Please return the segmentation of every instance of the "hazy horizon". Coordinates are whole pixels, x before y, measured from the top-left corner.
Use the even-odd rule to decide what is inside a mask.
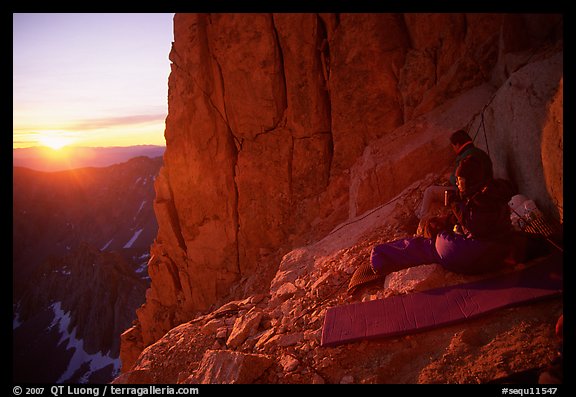
[[[113,146],[130,146],[142,144],[165,145],[164,133],[168,104],[168,78],[170,71],[169,55],[173,38],[173,14],[131,13],[112,14],[100,13],[63,14],[55,13],[15,13],[13,17],[13,149],[37,146],[61,147],[66,146],[100,147]]]
[[[14,148],[12,161],[13,167],[23,167],[45,172],[54,172],[89,167],[106,167],[111,165],[125,162],[135,157],[144,156],[153,158],[162,156],[166,149],[166,145],[139,144],[141,145],[123,146],[89,147],[75,147],[71,146],[60,149],[53,149],[43,146],[38,146],[22,148]]]
[[[163,144],[160,143],[156,144],[149,144],[143,143],[145,144],[120,145],[101,146],[81,145],[72,145],[74,144],[64,146],[60,149],[56,149],[43,145],[39,144],[32,146],[28,146],[15,148],[11,149],[14,151],[18,150],[33,149],[39,149],[57,151],[63,150],[78,149],[98,149],[121,148],[128,148],[142,146],[149,146],[166,147],[165,143]]]

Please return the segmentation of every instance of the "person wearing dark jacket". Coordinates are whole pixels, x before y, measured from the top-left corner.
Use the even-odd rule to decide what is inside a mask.
[[[512,188],[503,181],[491,178],[487,181],[483,180],[485,170],[481,169],[483,161],[472,155],[463,159],[455,174],[458,188],[457,198],[451,204],[452,216],[453,230],[440,232],[436,237],[435,248],[440,259],[440,264],[449,270],[462,273],[479,273],[493,271],[500,267],[510,252],[510,243],[513,231],[510,218],[510,209],[507,203],[512,195]]]
[[[493,167],[491,159],[485,151],[475,146],[471,137],[464,130],[456,130],[450,137],[450,142],[453,149],[456,154],[454,170],[450,177],[450,184],[456,187],[456,172],[462,160],[470,156],[478,159],[480,170],[479,176],[483,181],[487,181],[493,178]]]
[[[444,222],[445,228],[434,236],[428,237],[421,236],[404,238],[374,246],[372,250],[369,266],[359,267],[350,282],[348,291],[353,294],[359,285],[380,279],[392,272],[422,264],[437,263],[451,271],[466,274],[475,274],[494,271],[503,265],[511,250],[510,239],[512,231],[508,202],[513,193],[511,187],[503,181],[490,178],[486,181],[481,160],[472,154],[461,160],[455,174],[458,191],[450,204],[452,213]]]
[[[456,172],[462,160],[467,157],[472,156],[478,159],[481,172],[480,177],[483,181],[487,181],[493,178],[493,169],[492,162],[488,154],[481,149],[475,146],[472,139],[466,131],[462,130],[456,130],[449,138],[452,149],[456,155],[453,171],[449,178],[449,186],[440,186],[434,185],[430,186],[425,190],[420,208],[416,211],[416,215],[420,220],[427,214],[433,202],[442,202],[445,190],[457,190],[456,179]]]

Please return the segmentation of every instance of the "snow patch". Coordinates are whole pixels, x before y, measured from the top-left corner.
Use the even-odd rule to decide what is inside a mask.
[[[135,271],[135,273],[140,274],[145,273],[143,274],[147,275],[147,268],[148,262],[146,261],[147,262],[142,262]]]
[[[114,239],[110,239],[100,250],[100,251],[104,251],[105,250],[109,247],[113,240]]]
[[[138,268],[134,271],[138,274],[147,272],[148,263],[150,256],[149,252],[146,252],[141,255],[137,257],[133,257],[134,262],[139,262]]]
[[[122,247],[125,248],[131,248],[133,244],[137,239],[143,230],[144,229],[138,229],[134,234],[130,240]]]
[[[54,313],[54,318],[49,327],[49,330],[56,326],[61,335],[60,339],[57,344],[58,346],[67,341],[65,350],[74,349],[74,353],[64,373],[59,378],[56,383],[62,383],[68,381],[83,364],[88,363],[89,369],[81,378],[79,383],[87,383],[91,375],[95,372],[107,366],[112,365],[114,374],[118,374],[120,370],[120,362],[119,358],[113,358],[108,355],[104,355],[100,352],[94,354],[90,354],[85,351],[83,347],[83,340],[76,337],[76,327],[69,334],[68,329],[71,318],[69,312],[64,312],[61,306],[61,302],[56,302],[50,306]]]
[[[133,219],[136,220],[136,218],[140,212],[141,212],[144,207],[144,205],[148,202],[145,200],[143,200],[135,215]]]

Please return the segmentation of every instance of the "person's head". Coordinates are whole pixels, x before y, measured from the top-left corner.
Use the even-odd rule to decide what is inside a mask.
[[[469,142],[472,142],[472,138],[470,137],[468,133],[463,130],[458,130],[453,133],[452,134],[449,139],[452,147],[457,154],[462,147],[463,146]]]
[[[465,196],[470,196],[483,188],[485,180],[483,171],[480,160],[476,157],[472,156],[468,156],[461,161],[455,173],[456,177],[457,186],[460,193]]]

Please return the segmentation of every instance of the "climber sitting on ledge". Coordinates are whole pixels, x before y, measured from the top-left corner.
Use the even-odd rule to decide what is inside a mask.
[[[410,267],[425,264],[438,263],[449,271],[467,274],[475,274],[495,271],[503,265],[511,250],[511,239],[512,229],[508,202],[514,193],[512,188],[508,182],[500,179],[485,179],[480,160],[474,156],[468,156],[461,161],[456,171],[457,189],[449,203],[452,212],[440,221],[438,230],[430,231],[427,237],[420,236],[404,238],[373,247],[370,262],[360,266],[353,275],[347,291],[352,294],[362,285],[383,279],[387,274]]]
[[[446,186],[431,185],[424,191],[421,206],[415,213],[418,219],[423,219],[428,213],[433,203],[443,201],[445,192],[448,189],[451,193],[457,191],[456,177],[455,173],[461,161],[465,158],[472,156],[479,160],[479,166],[483,173],[482,179],[487,181],[493,177],[493,173],[492,162],[488,154],[474,145],[472,138],[463,130],[456,130],[449,138],[451,147],[456,154],[453,171],[449,178],[449,184]]]

